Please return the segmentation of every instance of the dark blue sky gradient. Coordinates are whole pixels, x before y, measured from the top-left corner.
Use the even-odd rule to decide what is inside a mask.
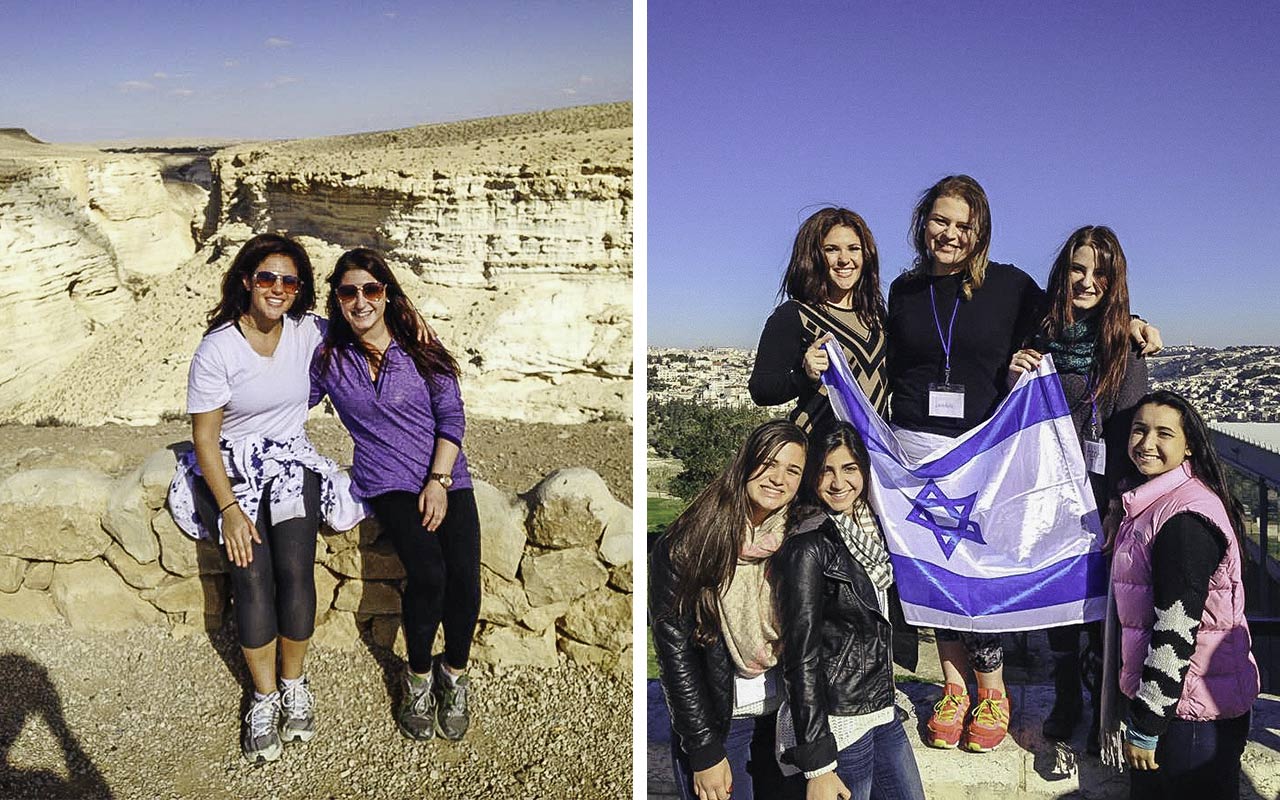
[[[915,198],[938,178],[958,171],[982,182],[992,203],[994,260],[1015,263],[1043,283],[1056,250],[1073,228],[1089,223],[1115,227],[1128,256],[1133,307],[1161,326],[1167,343],[1280,344],[1278,307],[1280,199],[1280,4],[1250,2],[1192,3],[759,3],[731,15],[710,5],[658,0],[648,8],[649,244],[649,340],[650,346],[753,345],[772,306],[798,223],[824,203],[849,206],[866,217],[879,244],[884,287],[911,262],[906,232]]]

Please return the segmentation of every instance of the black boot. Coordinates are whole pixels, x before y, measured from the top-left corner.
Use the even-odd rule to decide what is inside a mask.
[[[1053,707],[1043,723],[1042,732],[1046,739],[1060,741],[1069,740],[1082,716],[1083,698],[1082,700],[1080,667],[1077,654],[1073,653],[1055,653],[1054,681],[1055,695]]]

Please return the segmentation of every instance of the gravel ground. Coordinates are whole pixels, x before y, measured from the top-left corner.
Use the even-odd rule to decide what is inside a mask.
[[[390,713],[399,695],[400,660],[381,649],[350,652],[313,649],[306,666],[317,698],[319,733],[309,744],[290,744],[279,762],[254,768],[242,761],[239,751],[240,721],[247,708],[248,675],[229,629],[177,639],[159,629],[116,634],[78,634],[63,626],[26,626],[0,619],[0,798],[405,798],[409,797],[490,798],[629,797],[632,789],[632,693],[630,684],[562,659],[558,669],[472,665],[473,728],[462,742],[413,742],[400,736]],[[511,491],[525,493],[554,468],[583,465],[599,472],[617,498],[631,503],[631,427],[617,422],[564,426],[477,419],[469,422],[466,450],[476,476]],[[155,449],[190,438],[186,422],[172,422],[148,428],[108,425],[92,428],[0,425],[0,477],[37,465],[91,467],[116,475],[133,468]],[[351,441],[336,419],[317,419],[307,425],[316,448],[343,464],[350,461]]]
[[[473,726],[462,742],[415,742],[401,737],[390,714],[399,692],[399,660],[381,651],[345,652],[315,649],[308,657],[308,672],[318,703],[318,734],[311,742],[290,744],[278,762],[253,768],[241,760],[238,742],[248,676],[233,640],[227,632],[176,639],[157,629],[122,634],[77,634],[64,627],[26,626],[0,620],[0,698],[0,798],[133,798],[222,797],[299,798],[509,797],[535,798],[631,796],[631,686],[563,659],[559,669],[472,666]]]

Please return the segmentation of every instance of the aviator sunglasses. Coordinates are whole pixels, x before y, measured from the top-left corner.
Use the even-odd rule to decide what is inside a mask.
[[[253,285],[259,289],[272,289],[279,280],[282,284],[284,292],[291,295],[298,293],[301,283],[300,279],[297,275],[279,274],[271,271],[261,270],[253,274]]]
[[[358,294],[362,294],[367,301],[376,301],[382,299],[385,293],[385,284],[378,282],[368,282],[363,284],[342,284],[335,287],[335,292],[340,299],[348,301],[354,299]]]

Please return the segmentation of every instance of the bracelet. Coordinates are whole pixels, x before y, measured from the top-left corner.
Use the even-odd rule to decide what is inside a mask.
[[[238,502],[234,499],[219,509],[218,512],[221,515],[227,509],[234,505]]]

